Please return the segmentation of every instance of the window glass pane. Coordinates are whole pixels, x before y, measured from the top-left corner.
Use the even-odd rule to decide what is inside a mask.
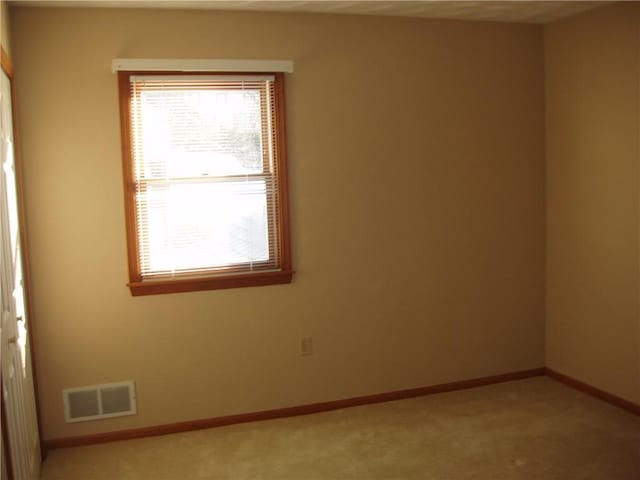
[[[146,238],[141,238],[141,243],[147,243],[148,258],[142,261],[148,264],[144,270],[155,272],[169,272],[179,270],[196,270],[265,261],[269,260],[267,202],[266,183],[264,179],[237,182],[193,182],[174,184],[148,185],[144,192],[139,193],[140,211],[147,224]]]
[[[140,130],[138,134],[138,147],[143,159],[143,171],[138,172],[139,178],[191,177],[212,175],[237,175],[259,173],[263,171],[260,90],[255,89],[205,90],[181,90],[146,91],[140,92]]]

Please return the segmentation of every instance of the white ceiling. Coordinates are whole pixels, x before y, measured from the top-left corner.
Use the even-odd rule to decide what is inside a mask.
[[[143,8],[199,9],[307,12],[342,14],[379,15],[411,17],[534,23],[547,23],[582,12],[609,2],[605,1],[536,1],[522,0],[500,1],[481,0],[477,1],[450,1],[428,0],[406,1],[332,1],[318,0],[296,1],[246,0],[117,0],[12,0],[9,4],[23,6]]]

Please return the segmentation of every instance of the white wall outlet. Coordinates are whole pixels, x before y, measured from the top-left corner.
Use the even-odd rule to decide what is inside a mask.
[[[311,355],[313,352],[313,344],[312,337],[310,336],[300,337],[300,355],[302,356]]]

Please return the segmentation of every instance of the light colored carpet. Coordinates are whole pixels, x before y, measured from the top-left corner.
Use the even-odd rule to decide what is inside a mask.
[[[526,380],[304,416],[142,439],[51,451],[43,466],[43,480],[78,480],[301,479],[366,479],[501,480],[505,479],[576,480],[640,480],[640,418],[569,388],[543,376]]]

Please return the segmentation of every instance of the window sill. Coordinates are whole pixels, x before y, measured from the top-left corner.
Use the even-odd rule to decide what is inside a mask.
[[[264,272],[231,276],[209,277],[195,277],[175,279],[170,279],[148,280],[140,282],[132,282],[128,284],[131,291],[132,296],[137,296],[187,292],[245,287],[260,286],[291,283],[292,278],[294,271],[290,271]]]

